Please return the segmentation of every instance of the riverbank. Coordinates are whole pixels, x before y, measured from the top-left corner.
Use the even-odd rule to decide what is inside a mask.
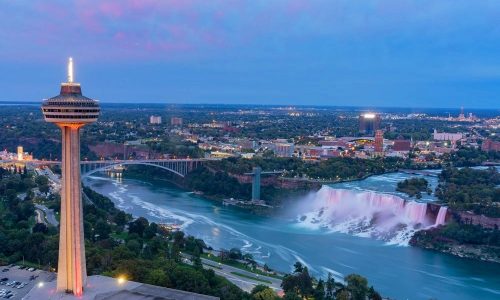
[[[443,234],[443,228],[433,228],[431,229],[418,231],[413,236],[410,241],[411,246],[447,254],[467,259],[484,261],[494,263],[500,263],[500,247],[481,244],[464,243],[448,237],[447,235]]]
[[[282,208],[287,206],[294,199],[301,198],[311,192],[318,190],[322,186],[317,183],[302,182],[300,185],[283,183],[276,186],[268,184],[262,184],[261,193],[264,202],[258,203],[259,202],[252,203],[250,200],[246,201],[243,199],[250,199],[251,183],[239,182],[236,178],[229,175],[225,178],[221,180],[210,178],[204,174],[189,174],[185,179],[165,171],[138,167],[131,167],[123,172],[124,178],[129,178],[139,180],[154,181],[171,184],[183,190],[192,192],[222,206],[226,202],[231,203],[231,206],[243,211],[262,216],[269,216],[277,214]],[[220,185],[224,186],[226,191],[215,193],[210,193],[210,190],[197,184],[192,184],[195,180],[200,181],[209,186]],[[237,201],[225,201],[234,198]],[[227,181],[233,180],[232,183]]]
[[[436,189],[436,195],[442,204],[448,207],[446,219],[446,225],[417,232],[413,235],[411,243],[412,245],[461,257],[499,263],[500,259],[500,213],[499,201],[500,189],[500,175],[497,169],[493,168],[484,169],[464,168],[445,168],[439,176],[439,183]]]

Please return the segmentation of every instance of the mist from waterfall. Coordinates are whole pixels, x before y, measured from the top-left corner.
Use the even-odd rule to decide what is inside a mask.
[[[320,229],[329,231],[346,233],[359,236],[377,238],[385,241],[390,244],[401,245],[407,245],[414,232],[421,229],[436,225],[444,224],[446,213],[446,209],[440,210],[438,218],[432,219],[427,213],[427,204],[414,201],[409,201],[395,195],[365,191],[359,191],[344,189],[336,189],[324,185],[320,190],[306,198],[301,207],[301,212],[297,218],[297,225],[312,229]]]

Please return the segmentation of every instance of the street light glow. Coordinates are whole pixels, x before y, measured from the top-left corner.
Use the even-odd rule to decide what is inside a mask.
[[[118,283],[119,284],[121,285],[125,283],[126,279],[124,275],[120,275],[117,279]]]

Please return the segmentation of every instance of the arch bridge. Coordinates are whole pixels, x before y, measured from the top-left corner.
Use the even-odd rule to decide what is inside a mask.
[[[111,170],[117,167],[129,165],[143,165],[155,167],[169,171],[181,177],[185,177],[190,172],[208,161],[217,160],[212,158],[205,158],[201,159],[155,159],[133,160],[110,160],[88,161],[81,161],[80,165],[82,177],[88,176],[98,172]],[[60,161],[45,161],[41,160],[25,161],[8,160],[10,161],[0,160],[0,165],[18,165],[23,164],[29,166],[38,167],[46,165],[57,165],[61,163]]]

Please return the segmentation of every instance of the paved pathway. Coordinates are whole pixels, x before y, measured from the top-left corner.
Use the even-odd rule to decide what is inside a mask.
[[[55,216],[55,214],[53,210],[46,207],[46,206],[39,204],[35,204],[35,207],[39,210],[43,211],[47,220],[49,223],[50,224],[56,227],[59,225],[59,224]]]

